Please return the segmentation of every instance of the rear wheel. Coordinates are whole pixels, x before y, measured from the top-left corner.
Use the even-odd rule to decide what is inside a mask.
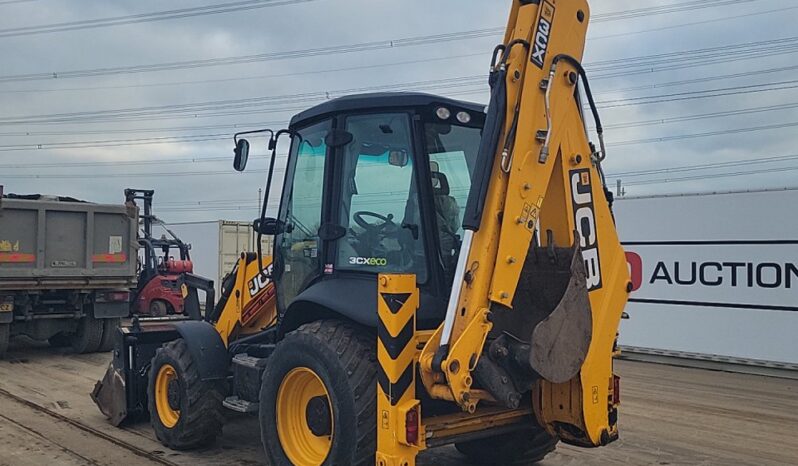
[[[150,370],[148,392],[148,406],[152,425],[158,439],[167,447],[177,450],[186,450],[212,443],[221,432],[224,419],[223,415],[224,381],[204,381],[200,379],[196,362],[193,360],[184,339],[179,339],[168,343],[156,351]]]
[[[71,340],[70,336],[62,332],[60,332],[50,337],[48,340],[49,345],[54,348],[60,348],[67,347],[71,345]]]
[[[154,317],[163,317],[169,315],[169,307],[165,301],[159,300],[154,300],[150,303],[149,310],[149,316]]]
[[[7,351],[9,345],[10,337],[10,324],[0,324],[0,360],[4,357]]]
[[[472,464],[489,465],[529,465],[543,460],[550,452],[554,451],[559,440],[541,429],[534,431],[522,431],[455,444],[456,449],[467,457]]]
[[[260,395],[260,421],[262,440],[269,462],[275,466],[306,465],[358,465],[373,464],[376,448],[376,358],[374,337],[347,324],[336,321],[319,321],[304,326],[288,335],[279,343],[264,372]]]
[[[121,318],[110,318],[106,319],[103,319],[103,330],[101,342],[98,351],[103,352],[107,352],[112,350],[114,346],[115,337],[117,333],[117,329],[121,324]]]
[[[87,315],[78,322],[76,333],[70,336],[70,344],[74,352],[79,353],[89,353],[96,352],[99,348],[101,343],[103,330],[103,322],[90,315]]]

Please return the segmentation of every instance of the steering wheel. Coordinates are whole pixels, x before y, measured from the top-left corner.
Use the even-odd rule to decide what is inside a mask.
[[[367,211],[359,211],[353,214],[353,220],[366,231],[372,231],[379,232],[383,230],[388,226],[393,224],[393,215],[384,216],[375,212]],[[366,221],[363,217],[372,217],[382,221],[382,224],[373,224]]]

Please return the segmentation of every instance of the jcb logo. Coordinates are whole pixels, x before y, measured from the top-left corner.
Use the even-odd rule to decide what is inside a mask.
[[[271,283],[271,279],[266,278],[263,274],[259,273],[252,279],[248,283],[248,288],[250,297],[254,297],[261,291],[267,287]],[[271,274],[272,270],[272,266],[268,265],[266,272],[267,274]]]
[[[537,66],[542,69],[544,66],[548,49],[552,28],[555,10],[554,6],[547,2],[543,2],[541,6],[541,12],[536,33],[534,39],[531,60]]]
[[[580,236],[580,246],[585,265],[588,292],[602,288],[602,279],[598,245],[591,177],[589,169],[579,169],[570,171],[572,197],[576,229]]]

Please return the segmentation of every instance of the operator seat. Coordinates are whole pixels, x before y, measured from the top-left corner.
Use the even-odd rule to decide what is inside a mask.
[[[448,270],[452,265],[452,260],[455,255],[455,250],[459,248],[459,238],[457,234],[460,227],[460,208],[455,198],[450,195],[450,187],[446,175],[440,172],[434,171],[431,173],[433,188],[435,210],[439,231],[438,231],[442,255],[444,260],[444,264]]]

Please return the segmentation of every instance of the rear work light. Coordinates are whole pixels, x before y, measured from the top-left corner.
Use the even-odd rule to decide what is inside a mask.
[[[407,410],[405,422],[406,430],[406,440],[407,444],[412,445],[418,445],[419,437],[419,408],[420,407],[416,406],[408,411]]]

